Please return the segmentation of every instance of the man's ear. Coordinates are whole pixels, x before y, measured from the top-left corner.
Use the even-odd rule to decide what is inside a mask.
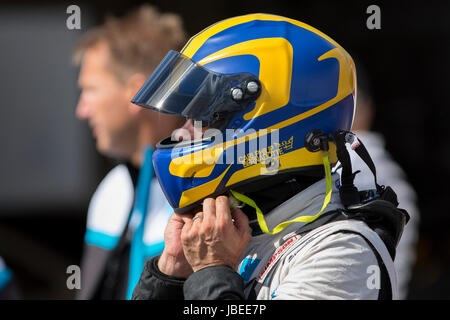
[[[127,99],[130,101],[128,106],[129,110],[132,114],[136,114],[142,111],[144,109],[143,108],[132,103],[131,101],[137,93],[145,83],[147,79],[143,74],[137,73],[129,77],[129,78],[126,84],[126,89]]]

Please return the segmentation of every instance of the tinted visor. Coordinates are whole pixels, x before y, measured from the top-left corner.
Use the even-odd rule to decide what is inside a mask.
[[[206,125],[210,125],[215,122],[247,108],[258,96],[260,91],[251,93],[244,89],[250,81],[257,82],[260,88],[258,79],[250,73],[228,74],[221,74],[213,72],[197,64],[190,59],[175,51],[170,51],[149,79],[135,96],[132,102],[140,106],[153,109],[160,112],[180,115],[194,120],[201,121]],[[233,99],[232,90],[237,88],[241,89],[243,96],[239,99]]]

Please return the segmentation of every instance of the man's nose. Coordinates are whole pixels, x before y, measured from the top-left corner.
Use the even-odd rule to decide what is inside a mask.
[[[203,133],[210,127],[203,127],[202,125],[202,121],[195,121],[192,119],[187,119],[184,125],[180,128],[175,130],[172,134],[172,140],[175,141],[187,141],[197,139],[201,139],[203,135]]]
[[[75,112],[78,119],[82,120],[86,120],[89,119],[90,115],[90,109],[88,104],[83,97],[83,94],[81,94],[76,108],[76,112]]]
[[[193,139],[194,132],[193,131],[192,120],[189,119],[188,118],[182,127],[175,130],[172,134],[172,140],[175,141],[188,141]]]

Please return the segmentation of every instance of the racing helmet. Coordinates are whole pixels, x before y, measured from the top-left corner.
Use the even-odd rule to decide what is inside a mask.
[[[205,134],[190,141],[175,141],[169,137],[159,142],[153,155],[155,171],[167,199],[176,212],[183,212],[200,204],[205,198],[226,194],[231,190],[243,191],[251,187],[263,186],[284,176],[312,172],[324,172],[322,155],[306,145],[316,140],[314,134],[330,135],[338,130],[350,130],[354,116],[356,93],[356,79],[354,62],[348,53],[332,39],[309,25],[293,19],[269,14],[250,14],[224,20],[210,26],[192,37],[180,52],[170,51],[131,102],[160,112],[184,116],[208,128]],[[331,166],[337,162],[336,147],[332,141],[326,141]]]

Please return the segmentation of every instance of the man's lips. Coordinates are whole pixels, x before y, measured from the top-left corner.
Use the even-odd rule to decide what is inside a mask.
[[[98,131],[98,126],[96,124],[90,123],[89,124],[89,125],[91,129],[92,133],[94,137],[97,137]]]

